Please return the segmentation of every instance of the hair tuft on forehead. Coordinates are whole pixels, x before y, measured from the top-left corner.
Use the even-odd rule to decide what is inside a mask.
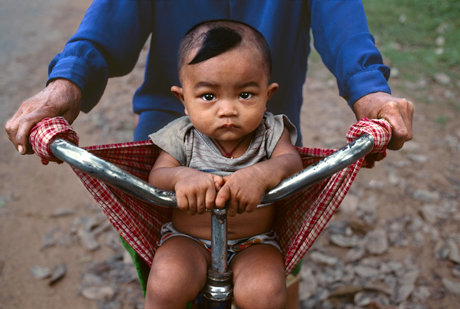
[[[200,49],[192,61],[187,64],[194,64],[202,62],[225,52],[239,45],[242,41],[242,37],[234,30],[226,27],[219,27],[221,26],[210,29],[206,34],[205,39]]]
[[[220,19],[222,20],[212,20],[199,23],[189,30],[182,40],[180,44],[178,55],[178,71],[180,72],[183,66],[187,65],[186,61],[192,51],[198,49],[198,51],[188,65],[196,64],[212,58],[239,46],[254,47],[260,52],[262,59],[269,75],[271,72],[271,54],[269,46],[264,36],[256,29],[251,26],[239,21]]]

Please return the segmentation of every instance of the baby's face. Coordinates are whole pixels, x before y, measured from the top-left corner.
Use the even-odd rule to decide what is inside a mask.
[[[278,88],[277,84],[268,85],[269,77],[261,55],[256,49],[238,47],[200,63],[191,65],[186,65],[180,70],[182,87],[172,87],[173,92],[184,102],[185,110],[195,128],[202,133],[223,143],[231,144],[240,140],[255,130],[261,122],[266,108],[266,102]],[[196,54],[196,50],[190,54]]]

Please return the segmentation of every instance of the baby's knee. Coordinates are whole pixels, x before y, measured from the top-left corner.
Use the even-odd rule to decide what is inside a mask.
[[[239,282],[239,284],[234,286],[234,295],[235,301],[239,307],[244,308],[285,308],[287,303],[287,290],[284,277],[282,278],[276,278],[272,277],[268,278],[263,278],[264,276],[257,278],[252,278],[246,282]]]
[[[153,308],[158,307],[155,305],[165,304],[169,303],[174,296],[176,292],[175,279],[172,275],[166,268],[152,265],[149,277],[146,288],[146,308]]]
[[[164,263],[154,264],[152,266],[147,284],[146,297],[146,305],[151,303],[151,306],[146,306],[146,308],[166,308],[163,306],[170,306],[179,308],[186,306],[187,302],[193,300],[199,292],[200,288],[197,284],[196,279],[190,272],[190,270],[184,268],[184,266],[173,260]]]

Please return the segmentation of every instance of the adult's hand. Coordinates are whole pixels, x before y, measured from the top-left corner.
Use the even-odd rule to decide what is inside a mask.
[[[387,93],[381,92],[376,92],[365,96],[356,101],[353,107],[356,117],[359,121],[364,118],[375,119],[385,118],[391,125],[392,129],[392,137],[387,148],[391,150],[397,150],[403,147],[404,143],[412,139],[413,138],[412,125],[414,106],[410,101],[402,98],[397,98]]]
[[[20,154],[32,154],[33,152],[29,142],[29,133],[33,126],[45,118],[52,117],[62,116],[71,124],[77,117],[80,111],[81,98],[82,93],[79,87],[71,81],[64,79],[56,79],[48,84],[48,86],[36,95],[24,101],[13,117],[6,123],[5,128],[9,138]]]

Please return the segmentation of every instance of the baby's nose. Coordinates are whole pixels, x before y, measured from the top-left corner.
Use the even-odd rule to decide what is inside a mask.
[[[237,114],[237,112],[235,104],[230,100],[221,100],[219,106],[219,116],[224,117],[232,116],[236,116]]]

